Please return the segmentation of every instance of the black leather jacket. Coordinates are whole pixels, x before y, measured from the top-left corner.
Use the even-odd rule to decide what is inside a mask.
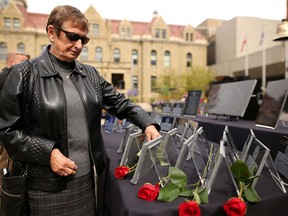
[[[32,96],[29,100],[29,65],[27,61],[17,65],[12,69],[0,94],[0,141],[2,141],[10,156],[15,160],[24,161],[28,163],[29,188],[34,190],[55,191],[66,189],[67,178],[54,173],[50,167],[50,155],[53,148],[59,148],[62,153],[69,157],[68,148],[67,125],[64,90],[63,89],[62,78],[54,68],[48,54],[49,45],[40,55],[31,61],[35,72],[34,78],[32,83]],[[96,166],[98,176],[104,171],[105,165],[103,143],[101,132],[101,115],[103,106],[109,112],[115,115],[120,119],[126,118],[144,130],[148,125],[153,124],[157,125],[143,109],[135,105],[121,93],[116,93],[112,85],[103,78],[94,67],[77,62],[74,71],[72,72],[71,79],[80,95],[84,106],[87,125],[89,136],[89,144],[90,154],[93,162]]]

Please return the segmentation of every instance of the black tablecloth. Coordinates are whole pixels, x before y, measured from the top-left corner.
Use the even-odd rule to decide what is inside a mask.
[[[139,189],[143,184],[148,182],[154,184],[158,182],[156,173],[152,171],[134,185],[130,181],[132,174],[122,180],[116,179],[114,175],[115,168],[119,166],[122,154],[116,152],[119,145],[124,134],[119,132],[107,133],[102,131],[105,145],[105,149],[108,157],[108,162],[107,179],[105,191],[105,202],[107,207],[106,212],[107,215],[125,215],[134,216],[157,215],[174,216],[178,215],[178,207],[186,198],[179,197],[175,201],[167,203],[159,201],[154,201],[150,202],[138,198],[137,193]],[[208,138],[218,143],[223,133],[224,126],[228,124],[237,144],[241,145],[247,137],[250,128],[254,129],[256,135],[263,143],[268,145],[265,141],[276,143],[280,140],[282,135],[287,133],[286,128],[274,130],[255,127],[253,122],[240,120],[236,122],[231,122],[225,119],[206,118],[202,117],[197,117],[193,119],[198,121],[203,128]],[[258,203],[254,204],[248,204],[248,210],[247,215],[287,215],[288,211],[288,204],[287,206],[288,195],[281,191],[271,177],[266,167],[265,167],[256,185],[256,189],[262,200]],[[224,161],[223,161],[209,196],[209,204],[201,204],[200,206],[202,215],[225,215],[222,206],[228,199],[236,195],[232,181]]]

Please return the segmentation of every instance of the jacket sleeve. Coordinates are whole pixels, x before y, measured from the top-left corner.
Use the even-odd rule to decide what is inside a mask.
[[[25,117],[24,106],[28,102],[24,100],[24,82],[29,83],[29,78],[27,74],[29,74],[29,66],[27,62],[23,62],[12,68],[4,86],[0,93],[0,140],[6,149],[10,157],[15,160],[25,161],[29,163],[35,163],[50,166],[50,155],[54,145],[54,142],[40,137],[30,135],[28,131],[26,119]]]
[[[144,131],[146,127],[150,125],[154,125],[159,132],[160,128],[160,125],[150,117],[150,115],[141,107],[135,104],[129,99],[125,97],[125,94],[117,92],[115,90],[112,84],[107,81],[97,72],[99,75],[100,84],[102,89],[103,103],[105,109],[110,113],[114,115],[118,118],[120,119],[124,119],[124,118],[128,120],[132,123],[136,125]]]

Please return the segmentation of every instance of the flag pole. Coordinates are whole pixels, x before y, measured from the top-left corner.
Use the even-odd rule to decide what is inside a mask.
[[[247,53],[248,47],[248,36],[246,35],[245,39],[246,43],[246,47],[244,47],[245,51],[245,77],[248,77],[249,73],[248,68],[249,70],[249,66],[248,51]]]
[[[265,32],[266,34],[265,30],[265,26],[263,26],[261,38],[262,42],[262,92],[265,92],[266,90],[266,47]]]

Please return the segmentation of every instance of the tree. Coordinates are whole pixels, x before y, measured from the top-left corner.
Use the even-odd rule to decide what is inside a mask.
[[[184,94],[185,94],[190,90],[201,90],[205,93],[209,88],[209,83],[214,80],[215,75],[207,67],[201,66],[194,66],[189,70],[185,73],[180,73],[172,71],[167,74],[160,76],[158,81],[157,86],[160,91],[160,100],[167,101],[172,100],[170,99],[180,100]]]

